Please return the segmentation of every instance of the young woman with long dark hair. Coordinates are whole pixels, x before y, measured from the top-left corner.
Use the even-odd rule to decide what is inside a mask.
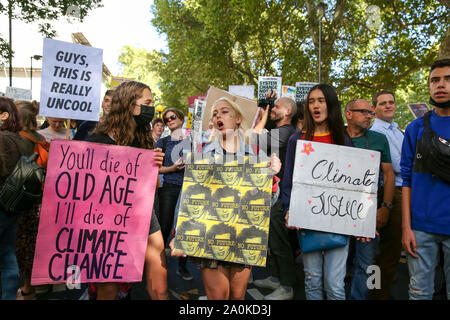
[[[282,182],[282,197],[284,208],[286,212],[286,225],[288,220],[290,200],[291,196],[293,177],[293,173],[297,143],[298,139],[341,145],[346,145],[344,122],[342,116],[341,106],[336,92],[334,88],[325,84],[318,84],[311,89],[307,96],[303,124],[303,130],[292,135],[288,143],[284,175]],[[344,280],[346,273],[346,263],[349,245],[347,240],[347,245],[333,249],[322,251],[302,252],[305,276],[305,291],[307,300],[321,300],[324,298],[323,293],[325,291],[327,299],[334,300],[345,300]],[[299,229],[294,227],[286,226],[289,228]]]
[[[152,109],[154,100],[150,88],[143,83],[132,81],[121,84],[115,91],[112,98],[111,109],[105,120],[99,123],[94,134],[86,141],[147,149],[154,149],[154,141],[149,127],[154,113]],[[148,293],[153,300],[160,299],[168,299],[167,288],[167,270],[165,258],[163,238],[157,218],[153,211],[145,257],[144,274]],[[127,292],[130,288],[130,284],[108,283],[96,283],[96,300],[111,300],[127,296]],[[164,155],[160,149],[155,149],[154,161],[161,167]]]

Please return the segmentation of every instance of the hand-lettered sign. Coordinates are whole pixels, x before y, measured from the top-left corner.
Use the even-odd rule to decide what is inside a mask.
[[[375,238],[378,180],[380,161],[380,152],[301,140],[300,140],[297,143],[289,216],[289,225],[307,229],[357,236]]]
[[[87,120],[98,121],[99,115],[101,96],[102,62],[103,50],[91,47],[45,38],[44,40],[43,53],[42,76],[40,102],[40,115],[45,116],[69,119]]]
[[[51,144],[36,246],[32,278],[32,285],[65,282],[71,279],[79,283],[96,282],[137,282],[142,280],[145,253],[157,179],[158,167],[153,160],[153,151],[128,147],[57,139]]]

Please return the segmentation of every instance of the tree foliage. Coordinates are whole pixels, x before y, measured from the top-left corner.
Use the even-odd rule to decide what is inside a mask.
[[[56,35],[56,31],[52,29],[51,21],[56,20],[63,16],[67,15],[68,11],[75,13],[82,22],[87,13],[91,10],[101,6],[102,0],[41,0],[37,1],[21,0],[2,0],[0,3],[0,15],[9,16],[9,5],[11,5],[12,19],[15,20],[20,20],[28,23],[35,22],[39,22],[39,32],[48,37],[53,37]],[[5,61],[9,58],[10,52],[8,39],[3,38],[5,34],[0,34],[0,63]]]
[[[319,16],[317,10],[317,0],[155,0],[152,9],[154,27],[168,39],[169,52],[160,53],[161,61],[151,69],[159,73],[162,79],[160,86],[164,103],[178,108],[185,105],[187,96],[205,93],[208,87],[212,85],[226,89],[233,84],[257,84],[258,75],[283,76],[283,84],[292,85],[299,81],[318,81]],[[374,2],[359,0],[327,0],[328,7],[322,20],[322,82],[335,86],[343,103],[354,98],[364,98],[370,101],[373,94],[378,90],[387,89],[404,94],[404,98],[411,97],[425,85],[422,75],[437,57],[440,45],[448,41],[448,30],[450,23],[450,10],[447,6],[447,0],[383,0]],[[370,16],[367,10],[371,4],[377,4],[380,13],[379,28],[366,24]]]

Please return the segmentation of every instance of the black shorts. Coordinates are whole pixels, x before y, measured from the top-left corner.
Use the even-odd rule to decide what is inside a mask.
[[[160,230],[161,230],[161,228],[156,214],[155,210],[153,210],[151,218],[150,228],[149,231],[149,235],[150,235]]]

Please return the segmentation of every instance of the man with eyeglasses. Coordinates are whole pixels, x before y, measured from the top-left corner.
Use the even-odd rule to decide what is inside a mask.
[[[401,247],[402,197],[402,187],[403,181],[401,177],[400,166],[402,144],[404,137],[403,132],[398,129],[398,124],[393,120],[395,116],[396,106],[395,97],[393,93],[386,90],[382,90],[374,95],[372,99],[372,108],[375,112],[375,119],[370,130],[376,131],[385,135],[389,143],[390,152],[395,178],[395,187],[394,196],[387,224],[380,231],[380,236],[379,251],[376,257],[376,265],[380,266],[381,276],[381,288],[371,291],[371,299],[380,300],[387,300],[391,298],[390,291],[396,274],[399,261],[401,254]]]
[[[358,99],[349,102],[346,106],[345,111],[347,122],[346,134],[350,137],[353,143],[354,147],[378,151],[381,153],[380,176],[382,176],[384,185],[383,192],[378,194],[378,204],[376,224],[377,231],[384,227],[388,220],[393,198],[395,177],[392,166],[389,145],[386,136],[378,132],[368,130],[374,113],[369,102],[362,99]],[[367,268],[374,264],[378,246],[379,236],[374,239],[364,238],[357,238],[354,244],[353,276],[351,282],[350,294],[349,298],[352,300],[364,300],[368,299],[369,291],[367,284],[368,275]],[[379,180],[378,187],[380,189],[381,184]]]

